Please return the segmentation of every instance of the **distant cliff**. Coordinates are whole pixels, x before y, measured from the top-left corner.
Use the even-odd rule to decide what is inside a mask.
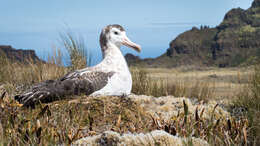
[[[12,48],[12,46],[6,45],[0,45],[0,56],[5,56],[9,59],[13,61],[23,62],[27,62],[29,58],[30,61],[38,62],[36,61],[43,61],[39,59],[34,50],[25,50]]]
[[[251,64],[260,58],[260,0],[255,0],[250,8],[246,10],[240,8],[232,9],[225,15],[223,20],[221,24],[214,28],[210,28],[207,26],[202,26],[199,28],[194,27],[190,30],[183,33],[178,36],[170,42],[169,47],[165,53],[158,57],[153,59],[132,61],[128,63],[131,65],[140,65],[154,67],[174,67],[182,65],[216,66],[222,67],[231,66],[237,66],[243,64]]]

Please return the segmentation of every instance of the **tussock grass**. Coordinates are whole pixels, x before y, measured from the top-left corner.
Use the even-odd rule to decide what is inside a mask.
[[[248,130],[249,132],[248,137],[250,141],[250,145],[260,145],[260,97],[260,65],[256,65],[252,74],[249,79],[249,84],[245,85],[244,86],[240,92],[234,97],[235,99],[233,102],[235,109],[241,109],[238,114],[245,116],[249,121],[249,125]]]
[[[163,130],[172,135],[187,138],[195,137],[203,139],[213,145],[244,145],[247,141],[246,134],[247,120],[245,119],[238,120],[232,119],[217,119],[214,115],[214,109],[212,112],[212,118],[208,119],[203,118],[204,109],[201,111],[197,110],[192,113],[188,112],[188,105],[183,101],[183,112],[166,120],[159,115],[157,116],[153,116],[147,113],[139,103],[133,101],[129,98],[111,97],[99,97],[95,98],[85,97],[81,97],[81,100],[63,101],[58,101],[52,104],[44,105],[39,105],[33,110],[26,108],[22,108],[17,105],[15,101],[10,98],[6,93],[0,101],[0,114],[1,118],[0,131],[0,144],[5,145],[43,145],[70,144],[83,137],[96,135],[108,130],[114,131],[121,134],[130,132],[133,133],[146,133],[155,130]]]
[[[247,140],[247,132],[246,130],[248,123],[247,119],[239,119],[241,120],[230,119],[218,118],[214,117],[215,110],[218,105],[216,105],[211,113],[211,118],[207,119],[203,118],[204,108],[200,113],[197,107],[193,114],[188,112],[188,105],[183,100],[183,113],[176,115],[178,116],[171,117],[171,119],[167,121],[159,116],[155,117],[152,116],[153,124],[157,129],[164,130],[169,133],[173,135],[177,135],[181,137],[188,138],[194,137],[203,139],[207,141],[211,145],[246,145],[248,141]],[[193,145],[188,141],[186,144],[189,145]]]
[[[188,82],[180,81],[182,80],[176,81],[171,81],[171,82],[166,79],[154,79],[150,76],[149,75],[146,70],[135,68],[136,69],[132,69],[133,85],[133,87],[132,92],[138,95],[145,94],[143,95],[148,95],[157,96],[155,97],[163,96],[172,95],[176,97],[186,97],[197,98],[197,99],[206,101],[213,98],[215,94],[215,90],[214,83],[205,82],[197,81],[196,82],[192,84]]]
[[[20,108],[16,106],[15,101],[11,100],[7,102],[0,100],[1,108],[0,106],[1,125],[3,129],[2,135],[3,139],[0,139],[0,145],[31,145],[46,144],[50,145],[63,144],[70,144],[79,138],[98,134],[104,130],[112,130],[121,133],[126,133],[127,131],[136,132],[145,131],[146,127],[148,127],[150,117],[147,115],[137,103],[121,98],[102,97],[98,98],[93,98],[86,101],[83,100],[74,102],[63,101],[59,101],[53,104],[45,105],[39,105],[33,110]]]
[[[76,35],[69,31],[65,32],[67,33],[62,33],[60,34],[61,42],[65,48],[69,53],[70,58],[71,62],[70,69],[72,71],[84,68],[87,66],[89,66],[91,63],[91,55],[88,49],[87,50],[83,39],[83,38],[79,36],[74,36]]]
[[[27,88],[33,84],[36,83],[46,80],[56,79],[62,76],[69,71],[68,70],[68,69],[63,66],[62,61],[62,57],[60,51],[61,50],[54,51],[57,53],[50,57],[48,57],[48,61],[46,62],[35,62],[31,59],[29,58],[27,62],[29,63],[15,62],[10,60],[4,55],[0,55],[0,82],[1,84],[5,84],[9,88],[10,92],[14,92],[16,88],[19,88],[19,90],[23,90]]]
[[[91,64],[91,58],[89,50],[86,49],[83,39],[74,35],[70,32],[68,32],[60,35],[61,42],[69,54],[71,62],[70,66],[65,67],[63,61],[63,55],[60,49],[56,48],[53,50],[53,54],[48,56],[48,60],[46,62],[42,61],[35,62],[33,59],[29,58],[27,59],[26,63],[22,62],[14,61],[8,59],[3,52],[0,52],[0,84],[4,84],[10,92],[14,93],[15,89],[18,89],[17,92],[20,92],[28,88],[33,84],[47,80],[54,80],[59,78],[63,76],[70,71],[74,71],[78,69],[81,69]]]

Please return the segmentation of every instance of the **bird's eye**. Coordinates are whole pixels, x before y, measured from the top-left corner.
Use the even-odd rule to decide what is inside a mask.
[[[114,32],[115,35],[118,35],[118,32]]]

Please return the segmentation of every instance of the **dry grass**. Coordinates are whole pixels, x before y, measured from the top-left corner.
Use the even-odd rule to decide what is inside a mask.
[[[247,138],[247,133],[246,129],[248,125],[247,119],[242,119],[238,120],[232,119],[215,118],[214,115],[215,110],[218,105],[216,105],[211,113],[211,118],[207,119],[203,118],[204,109],[198,113],[198,108],[192,113],[188,113],[188,105],[183,101],[184,106],[183,110],[183,114],[178,114],[177,116],[173,117],[168,121],[161,118],[153,117],[153,121],[155,126],[159,129],[165,130],[167,132],[173,135],[176,135],[187,138],[191,137],[197,137],[207,141],[211,145],[245,145],[248,143]],[[192,145],[192,143],[189,144]]]
[[[161,78],[156,77],[158,78],[153,77],[145,70],[140,70],[136,68],[132,69],[133,83],[133,87],[132,92],[139,95],[142,94],[156,96],[156,97],[163,96],[172,95],[176,97],[184,97],[197,98],[197,99],[206,101],[213,98],[215,93],[215,88],[214,83],[206,82],[201,81],[197,80],[194,83],[186,81],[188,82],[179,79],[175,81],[169,78],[163,78],[161,75]]]
[[[84,96],[81,100],[63,101],[58,101],[54,103],[46,105],[39,105],[33,110],[19,107],[6,93],[0,102],[0,114],[1,118],[0,131],[0,144],[5,145],[42,145],[69,144],[83,137],[96,135],[108,130],[114,131],[121,134],[130,132],[135,133],[146,133],[156,129],[163,130],[172,135],[186,138],[195,137],[203,139],[214,145],[243,145],[247,142],[246,129],[248,123],[246,119],[237,120],[233,119],[218,119],[214,117],[214,109],[212,112],[212,119],[207,119],[203,118],[204,111],[198,112],[198,110],[194,111],[194,113],[189,113],[187,104],[183,102],[184,106],[183,111],[176,116],[172,117],[167,121],[159,116],[157,117],[148,114],[139,103],[133,101],[129,98],[111,97],[104,97],[92,98]]]
[[[68,69],[63,66],[62,61],[62,56],[59,50],[56,50],[57,54],[55,54],[51,57],[48,57],[48,59],[47,63],[43,62],[37,62],[29,61],[32,59],[29,59],[28,63],[24,64],[26,63],[13,62],[7,59],[8,58],[4,55],[0,55],[0,83],[5,84],[5,86],[8,86],[8,91],[14,93],[15,89],[19,87],[19,90],[23,90],[36,83],[47,80],[56,79],[62,76],[69,71],[68,70]]]
[[[71,63],[70,67],[70,71],[78,70],[90,65],[91,63],[91,55],[88,49],[87,50],[83,38],[79,36],[77,36],[71,32],[69,31],[65,32],[67,33],[62,33],[60,34],[61,42],[67,51],[68,51],[70,58]]]
[[[98,134],[104,130],[112,130],[120,133],[124,133],[128,131],[136,132],[145,131],[148,126],[150,117],[144,114],[145,113],[138,104],[126,99],[121,98],[102,97],[98,98],[87,99],[84,103],[84,100],[74,102],[62,101],[47,105],[39,105],[34,110],[18,108],[13,100],[6,102],[1,100],[0,114],[1,118],[2,134],[3,139],[1,140],[0,145],[25,145],[46,144],[50,145],[59,144],[68,144],[82,137]]]
[[[163,80],[170,84],[180,85],[178,87],[186,87],[190,91],[191,88],[194,88],[199,85],[208,87],[213,92],[210,99],[223,100],[221,99],[229,100],[233,97],[235,93],[239,92],[244,85],[248,84],[248,78],[252,72],[253,68],[252,67],[242,68],[209,68],[191,69],[187,67],[182,67],[178,68],[169,69],[161,68],[145,68],[143,69],[153,81]],[[185,94],[185,96],[190,97],[190,94]],[[179,96],[183,96],[180,94],[176,94]],[[133,67],[132,69],[134,72],[135,70]],[[202,89],[203,87],[199,88]]]
[[[248,137],[250,140],[250,145],[260,145],[260,124],[259,126],[260,120],[260,65],[256,65],[252,74],[250,77],[248,85],[244,85],[240,92],[235,95],[234,98],[235,99],[233,103],[234,105],[233,109],[243,109],[244,111],[242,116],[245,116],[249,121],[249,127],[248,129],[249,133]]]
[[[58,48],[53,50],[52,56],[48,56],[47,62],[36,62],[29,58],[26,63],[16,62],[9,60],[4,54],[0,52],[0,83],[5,84],[12,93],[14,93],[15,89],[18,89],[18,92],[20,92],[31,86],[33,84],[47,80],[54,80],[59,78],[63,76],[67,73],[74,70],[81,69],[91,64],[91,60],[90,53],[86,48],[83,40],[81,37],[77,37],[71,33],[67,32],[69,33],[59,35],[61,38],[61,42],[67,50],[69,54],[71,63],[69,67],[65,67],[63,61],[63,55]]]

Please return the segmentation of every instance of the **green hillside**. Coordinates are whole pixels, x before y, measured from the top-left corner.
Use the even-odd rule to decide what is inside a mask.
[[[184,65],[214,66],[225,67],[244,65],[252,64],[260,58],[260,0],[255,0],[250,8],[246,10],[239,8],[233,9],[228,12],[224,17],[223,21],[218,26],[214,28],[210,28],[207,26],[202,26],[199,28],[194,27],[190,30],[183,33],[170,42],[169,47],[164,54],[156,58],[152,59],[146,59],[142,60],[135,57],[126,57],[129,64],[132,65],[137,65],[153,67],[174,67]]]

